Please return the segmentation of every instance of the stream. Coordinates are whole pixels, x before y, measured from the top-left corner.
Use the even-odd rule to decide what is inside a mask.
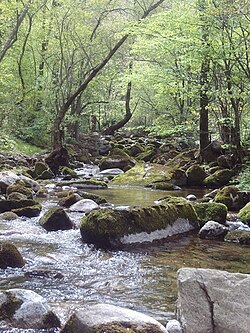
[[[79,229],[54,232],[46,232],[38,223],[39,217],[30,219],[21,217],[14,221],[1,221],[0,228],[0,241],[9,241],[14,243],[26,260],[26,265],[22,268],[9,268],[5,270],[0,269],[0,289],[20,288],[33,290],[48,300],[51,306],[59,316],[64,323],[74,309],[86,305],[104,302],[128,308],[150,315],[164,324],[175,317],[175,303],[177,298],[176,275],[177,270],[182,267],[191,267],[214,268],[233,272],[250,273],[250,252],[248,247],[231,243],[201,240],[194,234],[170,241],[163,241],[148,245],[141,245],[127,251],[102,251],[82,243]],[[168,194],[185,196],[191,193],[201,197],[204,193],[200,190],[192,190],[172,192],[162,191],[154,191],[142,188],[116,187],[105,189],[87,191],[103,196],[112,204],[116,206],[125,205],[148,205]],[[51,196],[43,202],[42,214],[50,207],[57,203],[51,185]],[[68,213],[71,219],[79,226],[82,213]],[[6,329],[0,327],[0,332],[35,332],[34,330]],[[43,276],[31,272],[45,270],[49,273]]]

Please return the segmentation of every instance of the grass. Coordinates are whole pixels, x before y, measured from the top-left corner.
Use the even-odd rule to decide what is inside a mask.
[[[13,138],[6,134],[0,133],[0,153],[6,154],[7,153],[17,154],[19,153],[27,155],[31,155],[37,153],[45,152],[46,150],[36,146],[30,144],[23,141],[19,139]]]

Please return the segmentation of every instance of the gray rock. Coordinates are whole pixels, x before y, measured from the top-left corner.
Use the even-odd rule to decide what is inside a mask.
[[[111,169],[106,169],[101,171],[96,175],[99,176],[115,176],[121,174],[125,173],[124,172],[124,171],[118,168],[109,168]]]
[[[1,243],[0,246],[0,267],[1,269],[5,269],[8,267],[14,267],[12,268],[19,267],[23,267],[25,263],[23,258],[22,256],[14,244],[10,243]]]
[[[56,315],[52,312],[46,300],[42,297],[34,292],[29,290],[17,289],[11,289],[4,291],[0,292],[0,316],[1,320],[6,320],[11,323],[13,327],[29,329],[46,329],[51,328],[60,327],[60,321]]]
[[[11,171],[5,171],[0,173],[0,191],[1,193],[5,193],[8,186],[9,186],[15,183],[19,180],[22,180],[26,186],[30,187],[33,191],[37,192],[40,188],[40,185],[35,181],[27,177],[22,175],[18,175]]]
[[[167,330],[159,322],[148,316],[129,309],[107,304],[98,304],[86,308],[80,309],[71,316],[61,331],[61,333],[85,333],[110,332],[119,332],[123,333],[130,332],[134,332],[167,333]]]
[[[70,206],[69,210],[71,211],[78,212],[88,212],[98,208],[99,207],[97,203],[94,201],[90,199],[83,199]]]
[[[249,333],[250,321],[250,275],[246,274],[232,273],[217,270],[207,269],[181,268],[178,272],[177,276],[178,282],[178,296],[177,315],[178,319],[182,324],[185,333]]]
[[[190,201],[196,201],[197,199],[197,197],[195,195],[191,194],[190,194],[186,196],[186,199]]]
[[[229,228],[217,222],[213,221],[209,221],[200,229],[199,233],[199,237],[202,239],[207,239],[224,240],[224,236],[225,237],[229,230]]]
[[[183,330],[179,321],[175,320],[171,320],[167,323],[166,328],[168,332],[169,333],[183,333]]]

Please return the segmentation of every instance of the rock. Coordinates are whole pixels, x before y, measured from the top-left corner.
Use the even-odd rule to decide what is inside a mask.
[[[227,186],[219,190],[214,199],[214,202],[217,202],[225,204],[230,211],[239,211],[248,202],[245,200],[249,198],[244,198],[244,193],[243,191],[239,191],[237,187],[233,186]]]
[[[72,177],[73,178],[77,178],[77,174],[74,170],[70,168],[65,166],[66,167],[63,167],[61,172],[63,176],[64,175],[68,175]]]
[[[132,310],[108,304],[97,304],[89,307],[77,310],[69,319],[62,329],[60,333],[81,333],[85,332],[94,333],[148,333],[167,333],[167,330],[159,322],[148,316]]]
[[[52,311],[49,306],[46,300],[42,297],[34,292],[30,290],[16,289],[9,289],[11,290],[1,291],[0,294],[0,319],[12,324],[13,327],[27,329],[46,329],[59,327],[61,326],[59,318]]]
[[[62,197],[59,201],[58,203],[60,206],[64,206],[69,208],[71,206],[81,199],[80,195],[76,193],[69,193],[66,197]]]
[[[10,243],[0,243],[0,268],[5,269],[8,267],[14,267],[12,268],[19,267],[23,267],[25,263],[24,264],[24,260],[22,256],[16,247],[16,246]]]
[[[109,168],[111,169],[106,169],[101,171],[97,174],[97,178],[99,176],[116,176],[124,173],[124,171],[118,168]]]
[[[101,171],[106,169],[117,168],[122,169],[120,170],[126,171],[130,169],[135,165],[135,161],[131,158],[129,156],[125,156],[116,155],[112,156],[104,157],[101,161],[99,165]]]
[[[6,213],[1,213],[0,216],[0,220],[4,220],[9,221],[14,220],[18,218],[18,215],[12,212],[4,212]]]
[[[62,273],[55,271],[48,270],[42,269],[38,270],[36,270],[28,271],[24,273],[24,276],[30,278],[39,278],[44,279],[42,278],[58,279],[62,279],[64,277]]]
[[[98,205],[103,204],[107,204],[107,200],[103,197],[96,194],[85,192],[79,191],[79,194],[81,198],[86,199],[90,199],[97,203]]]
[[[234,231],[229,231],[225,237],[224,241],[225,240],[226,241],[238,243],[244,245],[250,245],[250,231],[238,230],[232,230]]]
[[[198,203],[198,202],[193,204],[194,208],[196,212],[201,226],[202,226],[207,222],[210,220],[216,221],[220,223],[225,224],[228,210],[227,211],[227,207],[224,204],[211,202],[203,203]]]
[[[203,185],[203,181],[206,177],[207,175],[204,169],[204,168],[199,165],[196,164],[189,167],[186,172],[187,178],[187,184],[190,186],[199,186]]]
[[[207,187],[214,188],[218,188],[222,186],[227,185],[234,175],[234,173],[232,170],[226,169],[222,169],[224,170],[219,170],[217,171],[213,174],[209,176],[204,179],[203,184]]]
[[[5,171],[0,173],[0,193],[6,193],[6,191],[7,187],[15,183],[20,178],[13,172],[9,171]]]
[[[7,200],[13,200],[11,201],[16,200],[24,200],[28,198],[23,194],[18,192],[12,192],[9,196],[8,194]]]
[[[46,162],[53,173],[54,175],[58,175],[59,173],[59,168],[62,166],[69,166],[69,155],[67,150],[65,147],[61,147],[63,148],[53,150],[45,159],[45,163]]]
[[[166,328],[168,333],[183,333],[183,330],[179,321],[175,320],[171,320],[167,323]]]
[[[230,273],[223,271],[208,269],[182,268],[177,272],[178,292],[177,319],[181,322],[185,333],[210,333],[214,332],[219,333],[249,333],[250,317],[250,308],[249,304],[250,294],[250,275],[246,274]]]
[[[249,226],[250,224],[250,202],[244,206],[239,212],[237,216],[238,216],[239,219],[243,222],[248,224]]]
[[[187,176],[184,170],[180,169],[176,169],[172,174],[172,176],[170,182],[177,186],[186,186],[187,184]]]
[[[24,182],[20,180],[13,184],[9,185],[6,190],[7,197],[8,196],[12,193],[18,193],[23,194],[26,198],[31,199],[33,199],[33,192],[31,188],[28,188],[26,187]]]
[[[234,167],[237,163],[237,160],[234,154],[224,154],[226,155],[221,155],[217,158],[217,162],[220,167],[227,168],[229,169]]]
[[[160,182],[155,182],[148,185],[146,186],[148,187],[152,187],[152,189],[161,190],[165,190],[169,191],[180,190],[181,188],[177,186],[172,183],[165,181],[158,181]]]
[[[40,204],[37,202],[33,200],[29,199],[24,199],[26,200],[0,200],[0,213],[5,213],[3,212],[11,211],[19,216],[25,216],[29,217],[38,216],[42,208]]]
[[[191,194],[190,194],[186,196],[186,199],[190,201],[196,201],[197,199],[197,197],[195,195]]]
[[[199,237],[202,239],[220,240],[224,240],[224,238],[228,232],[229,230],[230,229],[217,222],[213,221],[209,221],[200,229],[199,233]]]
[[[98,204],[92,200],[90,199],[83,199],[70,206],[69,210],[71,211],[78,212],[88,212],[95,209],[99,208]]]
[[[59,207],[51,207],[53,208],[49,208],[47,212],[40,218],[39,223],[45,230],[50,231],[67,230],[75,228],[74,224],[63,209]]]
[[[83,241],[94,244],[98,247],[105,248],[115,248],[127,244],[146,242],[151,242],[156,239],[161,239],[194,230],[198,228],[197,217],[192,205],[188,201],[183,198],[170,198],[162,202],[158,205],[143,208],[139,207],[133,207],[126,210],[122,210],[107,208],[93,211],[87,214],[81,221],[80,229]]]

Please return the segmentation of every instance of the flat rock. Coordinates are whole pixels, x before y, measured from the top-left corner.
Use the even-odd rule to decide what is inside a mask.
[[[181,268],[177,273],[178,287],[178,293],[177,318],[182,324],[185,333],[249,333],[250,321],[250,274],[231,273],[224,271],[209,269]]]
[[[111,333],[149,333],[167,333],[167,330],[158,322],[152,318],[146,315],[129,309],[107,304],[98,304],[86,308],[80,309],[73,314],[62,329],[60,333],[102,333],[106,332]]]
[[[88,212],[98,208],[99,207],[97,203],[94,201],[90,199],[84,199],[80,200],[71,206],[70,206],[69,210],[75,212]]]

